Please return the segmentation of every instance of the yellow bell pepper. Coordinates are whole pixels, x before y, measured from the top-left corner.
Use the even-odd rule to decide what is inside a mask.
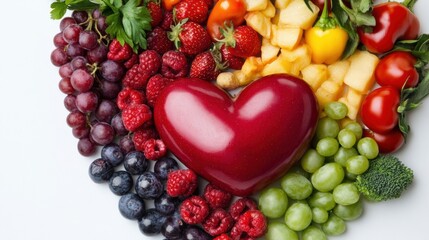
[[[332,64],[340,59],[345,49],[348,39],[348,33],[338,25],[336,20],[334,17],[330,17],[328,13],[326,1],[324,7],[321,17],[316,24],[311,28],[305,32],[305,40],[308,45],[311,49],[312,53],[312,62],[318,64]]]

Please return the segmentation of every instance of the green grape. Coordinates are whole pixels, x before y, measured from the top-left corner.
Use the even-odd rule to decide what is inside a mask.
[[[326,137],[330,137],[334,138],[337,137],[338,133],[340,129],[339,125],[336,120],[332,119],[328,117],[324,117],[319,120],[316,130],[316,137],[317,139],[321,139]]]
[[[323,166],[325,159],[324,157],[317,153],[318,152],[314,149],[310,148],[311,149],[308,149],[301,159],[301,166],[305,171],[309,173],[313,173],[322,166]]]
[[[361,200],[359,200],[359,201],[353,204],[345,206],[340,204],[336,205],[334,209],[333,208],[333,213],[344,220],[349,221],[354,220],[358,218],[362,215],[363,211],[363,204]]]
[[[302,233],[302,235],[301,240],[326,240],[328,239],[325,233],[319,228],[315,226],[309,226],[309,227],[305,229]]]
[[[272,222],[270,223],[269,223],[267,228],[267,232],[265,236],[266,240],[298,240],[299,238],[297,233],[289,228],[288,226],[283,223],[279,222]]]
[[[333,193],[334,200],[337,204],[346,205],[350,205],[355,203],[359,200],[360,194],[357,188],[354,184],[355,183],[343,183],[334,188]]]
[[[358,140],[362,138],[363,132],[362,126],[359,123],[355,122],[351,122],[347,124],[344,128],[345,129],[351,130],[355,135],[356,136],[356,140]]]
[[[326,222],[329,216],[328,211],[324,209],[319,207],[314,207],[316,208],[312,208],[312,210],[313,222],[321,224],[322,223]]]
[[[340,147],[336,154],[333,157],[335,162],[339,163],[341,166],[345,167],[347,161],[350,157],[358,155],[358,153],[356,149],[354,148],[346,148]]]
[[[358,141],[357,148],[359,153],[369,159],[373,159],[378,156],[379,152],[379,149],[377,144],[375,140],[369,137],[364,137]]]
[[[311,195],[313,188],[313,187],[310,181],[305,177],[297,173],[287,173],[281,180],[281,185],[283,189],[286,193],[291,199],[300,200],[306,199],[307,197]]]
[[[350,173],[351,172],[346,171],[346,175],[345,178],[350,181],[355,181],[358,175]]]
[[[324,232],[328,235],[339,235],[343,234],[346,230],[346,225],[345,221],[334,214],[331,214],[327,221],[321,225]]]
[[[343,167],[339,164],[335,162],[331,162],[333,163],[328,163],[323,166],[313,173],[311,177],[311,182],[313,185],[313,187],[319,191],[323,192],[327,192],[332,190],[339,184],[343,181],[345,173],[344,172]]]
[[[356,136],[351,130],[347,129],[342,129],[339,133],[337,138],[341,146],[345,148],[351,148],[355,145],[356,141]]]
[[[359,175],[365,172],[369,167],[369,162],[368,158],[362,155],[356,155],[358,156],[354,156],[348,159],[346,163],[346,168],[347,172],[357,175]]]
[[[330,102],[324,106],[324,111],[327,115],[329,117],[335,120],[340,120],[344,118],[347,114],[348,113],[348,109],[346,105],[344,103],[340,102]]]
[[[316,151],[322,156],[327,157],[332,156],[337,152],[339,148],[339,144],[337,140],[337,139],[330,137],[326,137],[321,139],[317,142]]]
[[[327,211],[329,211],[334,208],[336,204],[333,197],[332,193],[326,192],[315,192],[308,200],[308,204],[313,208],[321,208]]]
[[[287,226],[291,229],[295,231],[301,231],[308,227],[311,224],[312,220],[312,213],[311,209],[308,204],[301,202],[296,202],[291,205],[287,210],[284,219]]]
[[[262,192],[259,198],[259,208],[266,217],[271,218],[278,218],[284,215],[288,206],[288,198],[286,194],[282,189],[278,188],[269,188]]]

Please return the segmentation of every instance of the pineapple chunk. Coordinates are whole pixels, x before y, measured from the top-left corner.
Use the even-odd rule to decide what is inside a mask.
[[[321,88],[320,88],[316,90],[315,95],[318,101],[321,110],[322,109],[323,109],[326,104],[330,102],[335,101],[335,99],[332,94],[325,89]]]
[[[281,50],[281,56],[287,60],[288,61],[293,63],[289,73],[294,74],[292,75],[298,76],[300,75],[300,71],[311,63],[311,56],[310,51],[307,45],[303,44],[302,44],[292,50],[282,49]]]
[[[280,16],[280,10],[276,8],[276,11],[274,17],[271,18],[271,20],[272,24],[277,25],[278,25]]]
[[[292,0],[287,6],[286,8],[280,10],[279,25],[287,25],[299,27],[305,30],[311,28],[318,16],[319,8],[314,4],[310,0],[308,3],[313,11],[309,9],[303,0]]]
[[[348,111],[347,116],[352,120],[356,120],[356,118],[359,112],[359,108],[357,108],[349,103],[345,97],[341,97],[338,101],[343,103],[348,107]]]
[[[245,15],[245,17],[246,23],[256,31],[262,36],[265,38],[270,38],[271,32],[271,22],[270,18],[266,17],[263,13],[258,11],[259,12],[250,12]]]
[[[262,62],[261,58],[257,57],[247,57],[241,69],[241,72],[247,76],[251,77],[254,74],[261,71],[264,66]]]
[[[272,61],[278,56],[280,49],[279,47],[272,45],[268,39],[264,38],[263,38],[262,42],[261,51],[261,59],[263,64],[266,64]]]
[[[279,47],[291,50],[292,49],[296,47],[300,42],[302,38],[303,32],[302,28],[296,27],[278,26],[276,34],[277,39],[277,43]]]
[[[357,91],[351,88],[348,88],[347,92],[345,96],[348,102],[352,105],[357,108],[361,108],[360,107],[363,101],[364,97],[364,95]]]
[[[290,2],[290,0],[275,0],[275,7],[279,9],[283,9],[287,7]]]
[[[349,68],[350,64],[350,62],[346,60],[342,60],[344,61],[338,61],[328,66],[329,78],[331,80],[339,84],[343,84],[344,78]]]
[[[276,13],[276,9],[272,2],[269,0],[267,0],[267,5],[265,9],[261,11],[265,16],[269,18],[273,18],[274,17]],[[248,0],[250,1],[252,0]]]
[[[273,61],[264,66],[261,73],[262,76],[265,76],[278,73],[289,73],[292,66],[292,63],[288,61],[281,56],[278,57]]]
[[[366,51],[357,51],[349,58],[350,66],[344,78],[344,83],[361,93],[365,94],[372,88],[375,82],[374,71],[379,61],[377,56]]]
[[[247,11],[258,11],[266,9],[267,5],[269,1],[270,0],[244,0],[244,3],[245,1]]]
[[[328,103],[337,100],[338,98],[341,94],[343,89],[341,85],[333,81],[327,80],[322,83],[320,87],[316,90],[315,94],[318,100],[321,107],[323,107]]]
[[[314,91],[315,91],[320,87],[322,83],[328,79],[328,70],[326,65],[322,64],[311,64],[301,70],[302,76],[303,76],[303,80],[307,82],[313,90]]]
[[[277,37],[277,32],[278,26],[274,24],[272,24],[271,27],[271,34],[270,41],[272,45],[277,46],[278,46]]]

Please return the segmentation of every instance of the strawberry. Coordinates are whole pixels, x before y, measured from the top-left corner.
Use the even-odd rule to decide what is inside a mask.
[[[195,55],[202,52],[206,50],[210,47],[211,43],[211,39],[206,29],[203,28],[200,24],[193,22],[187,21],[187,19],[184,19],[174,26],[173,25],[172,30],[169,34],[169,39],[173,41],[177,49],[182,52],[188,55]]]
[[[242,25],[235,28],[231,25],[221,29],[222,34],[224,38],[219,42],[223,42],[227,47],[231,47],[230,51],[234,55],[239,57],[246,58],[252,56],[256,56],[260,54],[261,48],[261,39],[259,35],[255,30],[250,27],[246,25]]]
[[[204,23],[208,17],[208,13],[209,9],[207,4],[202,0],[183,0],[176,4],[174,8],[175,8],[176,17],[177,21],[180,21],[187,18],[190,21],[198,23]]]
[[[157,74],[149,79],[146,89],[146,95],[147,101],[149,106],[153,107],[159,94],[167,85],[173,81],[172,79],[166,78],[159,74]]]
[[[202,79],[207,81],[211,81],[215,80],[220,73],[225,67],[221,62],[221,56],[218,50],[212,51],[206,51],[197,55],[192,62],[191,65],[189,76],[193,78],[197,78]]]
[[[169,40],[167,33],[162,27],[156,27],[148,34],[147,39],[147,49],[151,50],[155,50],[157,52],[161,55],[162,55],[166,52],[174,49],[174,45],[172,41]]]
[[[232,69],[239,70],[241,69],[244,63],[245,59],[242,58],[237,56],[233,55],[231,51],[231,47],[227,47],[224,45],[223,44],[220,50],[222,56],[222,60],[226,63],[228,67]]]
[[[123,123],[126,129],[130,131],[134,131],[136,130],[152,118],[152,113],[149,107],[145,104],[133,104],[125,108],[122,112],[122,117]]]
[[[160,4],[154,1],[149,1],[151,2],[148,2],[146,7],[148,9],[151,16],[151,24],[152,28],[157,26],[160,25],[163,20],[163,13]]]

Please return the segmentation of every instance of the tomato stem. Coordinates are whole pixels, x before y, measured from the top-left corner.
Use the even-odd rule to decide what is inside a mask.
[[[405,0],[402,2],[402,6],[403,5],[409,9],[411,11],[413,11],[413,8],[415,4],[417,1],[418,0]]]

